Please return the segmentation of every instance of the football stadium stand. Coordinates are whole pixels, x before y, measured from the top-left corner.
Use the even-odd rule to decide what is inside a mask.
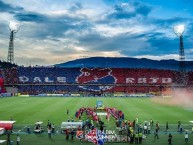
[[[5,93],[6,92],[4,87],[3,86],[4,82],[3,73],[2,75],[2,70],[0,70],[0,93]]]
[[[133,93],[158,93],[166,91],[174,85],[178,74],[178,72],[170,70],[143,69],[119,68],[71,68],[49,67],[19,67],[6,69],[3,72],[5,76],[4,79],[2,77],[4,75],[0,75],[2,85],[3,80],[6,88],[11,86],[17,87],[19,93],[26,94],[31,94],[54,93],[61,93],[59,94],[68,93],[94,93],[98,94],[103,93],[112,93],[116,92]],[[188,76],[188,81],[190,85],[193,80],[193,73],[189,71]]]
[[[8,68],[17,67],[17,65],[9,62],[1,61],[0,59],[0,69]]]

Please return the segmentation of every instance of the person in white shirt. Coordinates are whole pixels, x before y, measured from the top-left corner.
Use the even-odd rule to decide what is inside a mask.
[[[193,133],[193,125],[192,127],[192,135]]]
[[[188,142],[188,133],[186,131],[185,136],[185,142]]]
[[[144,134],[147,134],[147,129],[148,127],[146,123],[144,126]]]
[[[20,137],[21,136],[17,135],[17,140],[16,138],[17,144],[18,145],[19,145],[20,141]]]
[[[148,126],[152,125],[151,124],[150,120],[148,123]]]
[[[148,125],[148,134],[152,133],[151,132],[151,127],[152,126]]]
[[[138,120],[139,122],[138,117],[136,117],[135,122],[136,126],[138,126]]]
[[[48,128],[48,138],[51,139],[51,128]]]
[[[153,123],[154,123],[152,119],[150,121],[151,127],[153,127]]]

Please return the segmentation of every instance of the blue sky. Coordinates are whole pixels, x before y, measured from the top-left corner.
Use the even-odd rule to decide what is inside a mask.
[[[179,39],[173,32],[173,26],[180,24],[184,24],[185,26],[184,38],[185,54],[187,60],[193,60],[193,0],[64,0],[0,0],[0,60],[7,60],[7,55],[10,31],[8,26],[10,21],[16,21],[21,23],[20,29],[15,36],[15,62],[22,65],[49,65],[81,58],[98,56],[111,57],[126,57],[147,58],[159,60],[162,59],[174,59],[178,60],[179,48]]]

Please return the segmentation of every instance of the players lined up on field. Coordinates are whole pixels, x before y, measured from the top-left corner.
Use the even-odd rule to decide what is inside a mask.
[[[88,107],[88,108],[83,107],[81,108],[80,109],[76,111],[75,116],[77,119],[81,120],[81,118],[84,112],[90,120],[96,122],[97,124],[101,124],[102,122],[101,118],[97,115],[96,110],[97,110],[96,108],[92,108]],[[116,108],[105,107],[104,110],[105,111],[107,115],[106,114],[106,118],[109,122],[109,120],[111,116],[115,118],[116,119],[120,117],[121,116],[124,120],[124,115],[122,111],[121,110],[117,110]],[[69,118],[68,121],[70,120]]]
[[[143,123],[139,123],[139,121],[138,117],[133,121],[132,121],[125,119],[124,114],[121,110],[116,110],[116,108],[110,108],[106,107],[105,106],[104,111],[107,112],[106,118],[109,122],[110,116],[111,116],[115,118],[116,120],[116,126],[120,129],[118,130],[124,131],[131,127],[138,132],[138,133],[143,131],[144,135],[149,134],[151,133],[151,129],[154,125],[154,121],[152,119],[149,121],[145,121],[144,125],[141,124]],[[81,117],[84,111],[85,111],[88,118],[87,119],[87,120],[83,122],[83,127],[87,124],[90,129],[93,124],[93,120],[94,121],[99,125],[105,123],[103,122],[102,122],[99,116],[97,116],[95,108],[86,108],[82,107],[76,112],[75,117],[81,120]],[[183,132],[183,130],[182,125],[180,121],[178,121],[177,130],[179,132]],[[160,130],[160,126],[159,122],[156,122],[155,127],[155,132],[157,132]],[[169,125],[167,121],[166,124],[165,131],[167,132],[169,128]],[[72,117],[71,121],[74,122],[74,120]],[[68,119],[68,122],[70,122],[70,119]],[[68,115],[68,111],[67,109],[67,113]]]

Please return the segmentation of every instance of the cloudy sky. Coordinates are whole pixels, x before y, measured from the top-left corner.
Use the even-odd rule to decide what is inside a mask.
[[[33,65],[37,64],[42,65],[49,65],[81,58],[98,56],[113,57],[125,57],[148,58],[159,60],[162,59],[178,59],[179,50],[179,39],[173,32],[173,26],[180,24],[184,24],[186,29],[184,33],[185,52],[187,60],[193,60],[193,1],[191,0],[0,0],[0,60],[6,60],[7,56],[10,31],[8,26],[10,21],[16,21],[21,23],[20,30],[16,33],[14,42],[15,44],[15,62],[24,65]]]

